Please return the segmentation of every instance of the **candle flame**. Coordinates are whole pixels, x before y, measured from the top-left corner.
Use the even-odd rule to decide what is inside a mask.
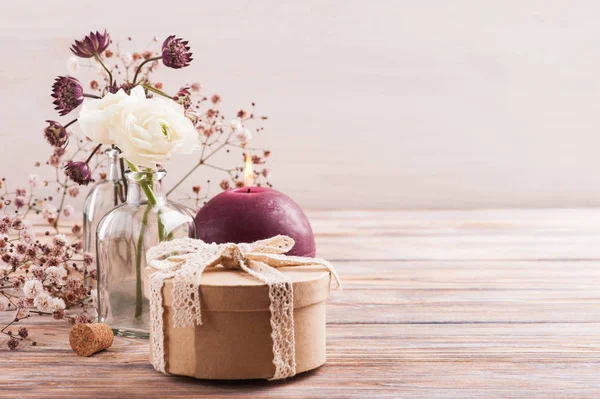
[[[254,179],[254,173],[252,163],[252,158],[250,154],[246,152],[245,157],[244,182],[244,187],[249,187],[253,185]]]

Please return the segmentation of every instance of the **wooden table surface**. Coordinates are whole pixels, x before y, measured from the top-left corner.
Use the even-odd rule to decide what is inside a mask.
[[[333,260],[345,283],[345,291],[333,291],[328,306],[328,363],[319,369],[286,381],[212,382],[159,374],[147,363],[148,341],[117,338],[110,349],[89,358],[78,358],[69,348],[67,337],[69,329],[64,323],[49,320],[30,324],[39,345],[12,352],[0,348],[0,398],[184,398],[201,397],[382,398],[600,398],[600,210],[483,210],[479,211],[322,211],[309,212],[317,236],[319,255]]]

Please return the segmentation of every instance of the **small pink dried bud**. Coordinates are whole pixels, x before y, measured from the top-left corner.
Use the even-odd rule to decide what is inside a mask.
[[[80,191],[79,187],[75,186],[68,188],[68,194],[73,198],[77,197],[79,195]]]
[[[72,227],[71,232],[76,235],[80,233],[82,229],[80,225],[76,224],[75,223]]]
[[[19,345],[19,340],[15,339],[16,338],[12,338],[8,340],[7,345],[10,350],[16,350]]]
[[[28,247],[26,244],[22,243],[18,243],[15,248],[16,252],[20,254],[25,254],[27,251]]]
[[[64,213],[65,217],[69,217],[73,215],[74,211],[74,210],[73,206],[69,205],[66,205],[63,210],[63,215]]]
[[[99,175],[100,179],[102,180],[106,180],[107,176],[107,174],[103,172],[102,171]]]
[[[26,188],[17,188],[15,192],[16,196],[26,197],[28,194],[28,192]]]
[[[136,61],[140,59],[141,59],[141,55],[139,53],[135,52],[132,55],[133,60]]]
[[[24,298],[20,298],[17,302],[16,304],[17,308],[25,310],[29,309],[32,305],[33,300],[32,299]]]
[[[214,94],[211,98],[211,102],[216,105],[217,104],[221,102],[221,98],[220,95],[216,94]]]
[[[111,58],[113,56],[113,52],[110,50],[106,50],[104,54],[106,58]]]
[[[235,188],[240,188],[244,187],[244,182],[242,181],[238,181],[239,182],[236,182],[235,186],[237,187]]]
[[[197,185],[192,187],[192,191],[196,194],[199,194],[201,190],[201,186],[199,185]]]
[[[262,175],[267,179],[269,179],[271,176],[271,172],[270,170],[265,168],[264,170],[263,168]]]
[[[67,243],[66,238],[63,234],[57,234],[57,235],[53,237],[53,244],[58,247],[64,247],[66,244]]]
[[[90,88],[93,90],[97,90],[99,85],[98,86],[98,82],[96,80],[92,80],[90,83]]]
[[[28,332],[27,328],[23,327],[20,327],[18,331],[18,335],[22,338],[24,339],[27,338],[28,334]]]
[[[150,51],[145,51],[142,53],[142,57],[146,60],[150,58],[152,58],[153,53]]]
[[[44,270],[42,267],[38,266],[34,266],[30,268],[31,275],[36,279],[42,281],[44,278]]]
[[[201,85],[199,83],[195,82],[193,83],[192,83],[191,87],[192,91],[197,92],[199,92],[201,89]]]
[[[222,190],[227,190],[231,188],[230,180],[224,179],[220,182],[220,186]]]
[[[271,151],[269,150],[265,150],[263,153],[264,157],[266,158],[270,156],[271,155]]]
[[[156,82],[154,85],[155,88],[161,90],[162,90],[163,86],[163,83],[159,82]]]
[[[247,115],[247,111],[243,109],[242,109],[238,111],[237,116],[237,117],[242,119],[246,117]]]
[[[26,201],[25,197],[15,197],[15,201],[13,202],[17,209],[22,208],[26,205],[27,205],[27,199]]]
[[[98,270],[94,269],[90,271],[89,272],[89,277],[92,279],[96,280],[97,278],[97,271]]]
[[[88,252],[84,252],[83,255],[83,261],[86,266],[88,266],[92,264],[94,259],[93,258],[92,254]]]
[[[82,240],[78,240],[73,244],[73,248],[77,251],[81,251],[83,248],[83,242]]]
[[[5,252],[6,253],[2,254],[1,258],[0,258],[3,262],[8,263],[9,263],[12,257],[11,256],[9,253]]]
[[[25,277],[21,275],[22,276],[18,276],[13,279],[12,284],[11,284],[13,289],[18,290],[22,287],[25,282]]]

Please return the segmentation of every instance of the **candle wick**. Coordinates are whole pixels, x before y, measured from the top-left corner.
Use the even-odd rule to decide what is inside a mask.
[[[247,193],[251,193],[251,188],[248,188],[248,189]]]

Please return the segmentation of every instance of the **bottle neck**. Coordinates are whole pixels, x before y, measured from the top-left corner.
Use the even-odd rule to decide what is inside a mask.
[[[141,172],[128,172],[127,175],[128,182],[127,199],[127,204],[136,205],[147,203],[149,194],[152,197],[153,201],[156,200],[157,206],[166,203],[166,197],[163,191],[161,179],[167,174],[163,171],[159,171],[151,173]]]
[[[118,154],[119,154],[118,150],[114,149],[107,149],[105,152],[106,156],[107,154],[108,162],[107,181],[115,183],[118,183],[121,179]]]

